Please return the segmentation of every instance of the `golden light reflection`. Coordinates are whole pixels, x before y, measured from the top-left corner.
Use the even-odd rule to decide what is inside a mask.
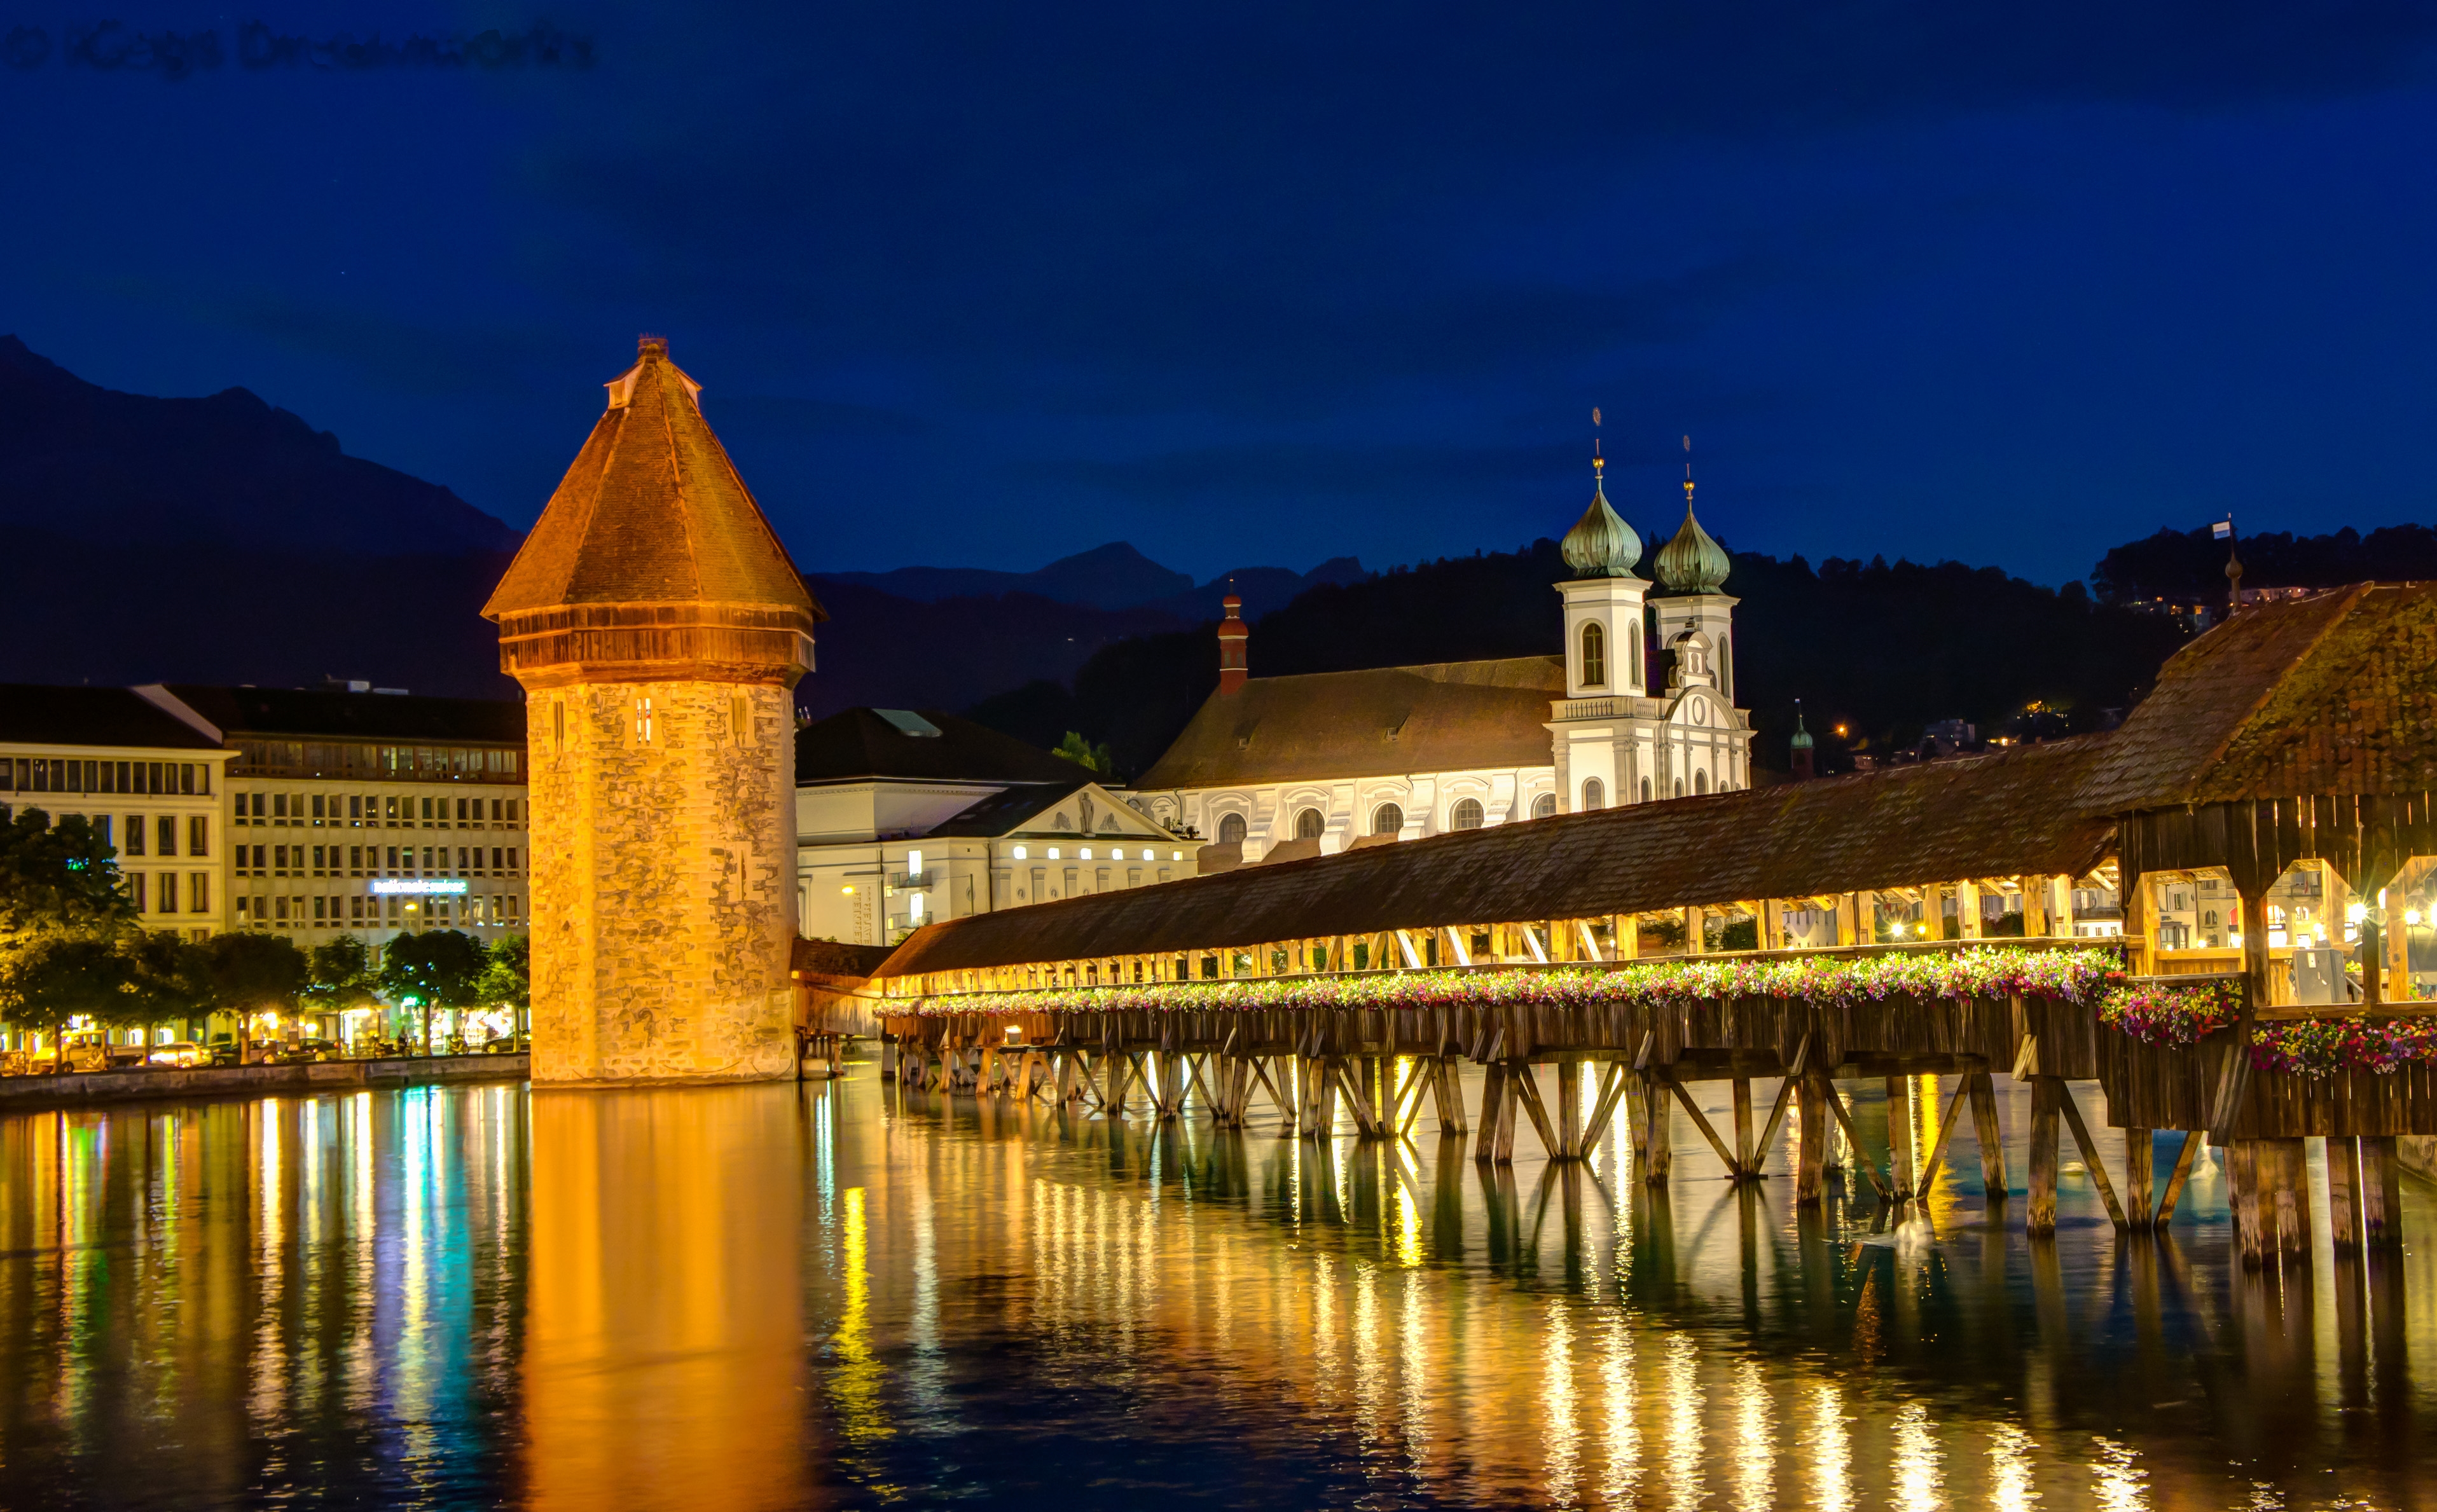
[[[1737,1451],[1735,1464],[1735,1478],[1739,1505],[1758,1508],[1771,1504],[1774,1498],[1774,1411],[1760,1363],[1748,1358],[1738,1364],[1736,1389]]]
[[[865,1189],[856,1186],[842,1192],[843,1216],[841,1248],[844,1296],[839,1324],[832,1339],[838,1364],[829,1373],[829,1390],[840,1415],[842,1434],[850,1444],[865,1444],[892,1433],[880,1406],[881,1374],[870,1345],[869,1239]]]
[[[1639,1398],[1634,1328],[1621,1310],[1608,1312],[1602,1332],[1601,1382],[1604,1403],[1603,1444],[1606,1469],[1601,1487],[1601,1500],[1613,1506],[1633,1501],[1640,1481],[1640,1445],[1637,1411]]]
[[[2095,1439],[2095,1458],[2092,1466],[2095,1496],[2099,1505],[2114,1512],[2141,1512],[2150,1504],[2147,1486],[2148,1471],[2138,1464],[2135,1451],[2102,1435]]]
[[[1917,1401],[1904,1403],[1897,1410],[1893,1435],[1895,1451],[1895,1504],[1911,1510],[1943,1507],[1941,1454],[1925,1406]]]
[[[1540,1413],[1548,1493],[1558,1505],[1572,1505],[1576,1501],[1582,1432],[1575,1399],[1572,1353],[1572,1318],[1565,1299],[1552,1296],[1545,1304],[1541,1349],[1543,1364]]]
[[[1681,1508],[1698,1507],[1705,1498],[1702,1474],[1704,1440],[1698,1371],[1698,1349],[1691,1337],[1679,1331],[1666,1336],[1666,1356],[1663,1366],[1668,1414],[1667,1483],[1672,1504]]]
[[[2004,1512],[2025,1512],[2040,1500],[2034,1480],[2033,1458],[2036,1444],[2025,1431],[2014,1424],[1997,1423],[1991,1427],[1990,1455],[1990,1464],[1989,1496],[1990,1504]]]
[[[538,1091],[532,1096],[532,1262],[524,1370],[528,1501],[541,1506],[778,1506],[805,1501],[803,1454],[772,1448],[796,1445],[802,1428],[801,1192],[793,1085],[710,1088]]]
[[[1803,1437],[1810,1463],[1811,1504],[1820,1512],[1847,1512],[1855,1503],[1850,1462],[1850,1434],[1839,1388],[1832,1382],[1817,1382],[1809,1388],[1809,1411]]]

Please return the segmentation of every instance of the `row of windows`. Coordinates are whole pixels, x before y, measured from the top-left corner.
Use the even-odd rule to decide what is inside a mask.
[[[138,914],[207,913],[211,911],[211,873],[202,872],[184,873],[182,908],[181,874],[171,872],[152,873],[133,872],[124,877],[127,895]]]
[[[0,791],[210,796],[212,767],[202,763],[95,760],[58,758],[0,757]]]
[[[393,780],[441,780],[478,777],[512,781],[520,780],[523,754],[520,748],[367,744],[239,739],[231,774],[379,778]]]
[[[450,824],[466,827],[479,826],[487,824],[512,826],[518,824],[519,800],[384,795],[346,795],[253,791],[235,794],[235,808],[240,823],[262,824],[401,827],[419,821],[426,826]]]
[[[474,927],[521,928],[520,898],[514,895],[421,898],[368,897],[359,894],[266,896],[239,895],[236,901],[237,927],[337,928],[342,927],[450,927],[452,923]]]
[[[1113,847],[1106,852],[1106,859],[1120,860],[1128,859],[1127,847]],[[1147,861],[1157,860],[1152,847],[1138,847],[1137,860]],[[1028,845],[1018,844],[1012,848],[1011,854],[1014,860],[1028,860]],[[1078,859],[1088,860],[1095,859],[1095,849],[1091,846],[1082,846],[1077,853]],[[1061,858],[1061,846],[1046,847],[1046,859],[1056,860]],[[1181,860],[1183,856],[1182,850],[1171,850],[1170,860]],[[914,852],[913,857],[919,859],[920,852]]]
[[[992,876],[993,908],[1008,908],[1010,887],[1016,903],[1032,903],[1079,895],[1085,889],[1081,868],[1064,867],[1057,886],[1048,868],[1033,867],[1026,873],[995,872]],[[1089,892],[1109,892],[1118,885],[1114,868],[1096,868]],[[1125,867],[1122,887],[1134,888],[1146,885],[1146,871],[1140,867]],[[1151,879],[1162,884],[1172,879],[1167,867],[1158,867]]]
[[[179,841],[183,818],[186,856],[201,858],[210,855],[210,819],[203,815],[153,815],[148,826],[147,815],[126,815],[124,831],[117,831],[114,822],[116,816],[102,814],[89,817],[96,836],[127,857],[145,857],[149,853],[161,858],[180,855]]]
[[[446,872],[451,870],[450,846],[420,847],[411,846],[265,845],[237,845],[233,853],[236,870],[240,874],[304,875],[308,870],[315,876],[364,876],[368,872]],[[454,872],[480,875],[485,871],[512,874],[520,870],[520,847],[489,847],[485,865],[485,847],[454,847]]]

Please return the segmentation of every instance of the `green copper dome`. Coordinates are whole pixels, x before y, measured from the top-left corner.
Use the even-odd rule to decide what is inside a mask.
[[[1595,462],[1594,496],[1582,516],[1561,541],[1561,554],[1569,567],[1584,578],[1610,577],[1630,578],[1641,553],[1641,541],[1604,498],[1600,464]]]
[[[1661,585],[1677,593],[1706,593],[1717,591],[1731,570],[1731,562],[1723,548],[1702,529],[1693,513],[1689,499],[1685,522],[1671,541],[1658,552],[1655,565]]]

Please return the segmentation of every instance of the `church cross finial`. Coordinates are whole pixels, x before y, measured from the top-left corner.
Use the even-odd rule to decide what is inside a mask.
[[[1684,450],[1686,455],[1684,489],[1687,500],[1688,513],[1692,511],[1693,499],[1694,486],[1691,458],[1692,447],[1689,433],[1682,438]]]

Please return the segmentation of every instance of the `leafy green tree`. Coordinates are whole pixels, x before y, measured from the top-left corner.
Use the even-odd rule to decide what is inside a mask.
[[[0,826],[0,1018],[20,1029],[50,1036],[56,1053],[70,1019],[87,1015],[106,1022],[124,1022],[129,998],[140,991],[135,949],[142,937],[131,901],[123,895],[113,849],[82,817],[69,817],[54,825],[45,810],[28,807]]]
[[[309,977],[307,956],[289,938],[265,932],[235,931],[211,936],[202,947],[201,977],[213,1008],[237,1016],[240,1045],[250,1040],[250,1019],[256,1012],[291,1010]]]
[[[531,1000],[529,939],[518,933],[489,947],[486,965],[480,987],[480,997],[483,1002],[510,1006],[521,1014],[530,1009]]]
[[[402,1006],[419,1010],[425,1052],[430,1054],[431,1015],[439,1009],[461,1010],[481,1005],[487,953],[479,939],[461,930],[447,930],[399,934],[384,947],[377,979],[382,994]]]
[[[352,934],[342,934],[313,947],[307,956],[306,980],[299,996],[306,1002],[324,1012],[339,1012],[377,1000],[378,982],[369,947],[361,938]]]
[[[1106,742],[1094,747],[1078,731],[1068,730],[1060,744],[1051,753],[1104,775],[1112,775],[1114,772],[1114,760]]]
[[[122,1001],[105,1020],[114,1024],[146,1029],[148,1043],[157,1035],[152,1032],[165,1022],[197,1017],[207,1009],[210,999],[206,948],[169,930],[136,931],[121,945],[130,965],[122,989]]]

